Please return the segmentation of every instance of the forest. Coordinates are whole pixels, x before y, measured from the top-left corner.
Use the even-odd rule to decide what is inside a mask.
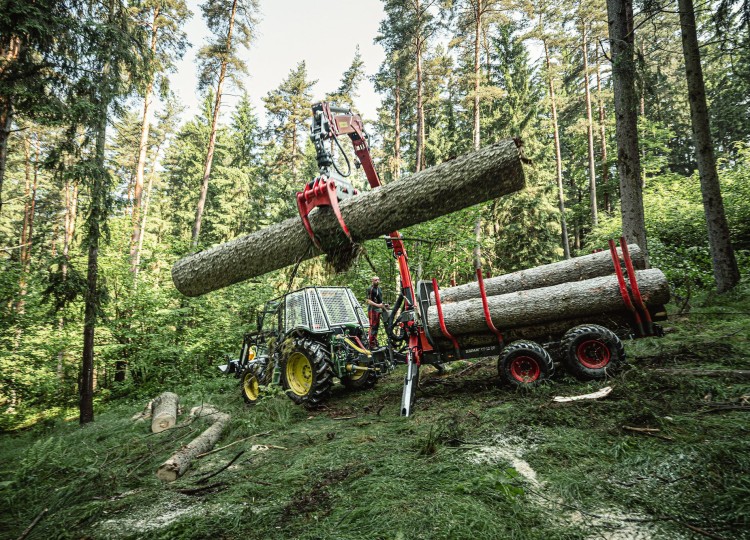
[[[486,274],[496,276],[606,249],[608,239],[623,236],[646,252],[649,266],[662,269],[670,284],[674,320],[702,310],[746,313],[750,258],[750,3],[746,0],[642,0],[385,0],[376,42],[385,52],[381,66],[366,66],[358,50],[338,81],[326,81],[326,95],[312,95],[317,76],[300,60],[256,108],[241,81],[255,69],[245,59],[264,23],[261,0],[202,0],[198,7],[184,0],[0,0],[0,433],[0,446],[24,448],[37,466],[47,453],[73,459],[58,441],[32,447],[9,434],[59,429],[79,439],[71,424],[97,424],[90,436],[105,440],[101,418],[126,417],[165,389],[242,406],[235,382],[216,369],[238,353],[244,333],[256,329],[257,315],[267,300],[308,285],[348,285],[363,302],[372,274],[381,276],[386,302],[396,301],[398,269],[384,240],[366,240],[350,268],[337,273],[321,256],[191,299],[174,287],[170,269],[183,257],[298,216],[295,193],[320,173],[309,132],[312,104],[322,100],[355,110],[362,87],[372,86],[381,98],[376,118],[364,118],[376,170],[385,186],[508,138],[522,139],[527,188],[403,230],[414,278],[463,283],[475,280],[472,261],[479,247]],[[629,505],[650,516],[672,515],[667,532],[725,539],[747,533],[747,468],[740,479],[712,476],[727,498],[698,497],[666,509],[630,493]],[[374,473],[365,462],[316,483],[324,532],[302,532],[315,511],[293,494],[292,529],[274,533],[275,521],[260,522],[278,537],[410,537],[407,518],[393,529],[371,528],[340,536],[334,523],[361,518],[332,506],[332,486]],[[705,327],[710,335],[687,356],[693,360],[725,355],[728,367],[747,371],[748,319],[709,319],[684,322],[692,338]],[[517,473],[497,472],[479,479],[453,478],[464,495],[499,490],[501,499],[482,500],[481,515],[499,504],[521,521],[530,517],[515,505]],[[266,416],[232,428],[237,437],[290,425],[309,414],[272,395],[249,414]],[[449,440],[463,440],[480,428],[455,427],[443,412],[441,432],[399,427],[393,417],[383,430],[414,435],[409,452],[431,456]],[[191,118],[170,86],[178,62],[191,46],[198,52],[200,111]],[[534,532],[506,530],[500,535],[467,524],[466,537],[585,538],[551,521]],[[671,391],[748,399],[745,382],[730,390],[690,381],[665,385]],[[553,420],[515,394],[509,398],[534,422],[574,427],[561,412]],[[15,502],[12,529],[18,535],[40,509],[20,509],[19,502],[40,496],[29,492]],[[329,461],[345,452],[340,423],[330,422],[319,430],[335,447]],[[459,401],[448,408],[469,424],[492,410]],[[199,17],[211,35],[204,43],[190,43],[184,24]],[[716,508],[722,525],[710,526],[690,513],[690,503]],[[622,383],[633,392],[661,392],[654,379],[642,375]],[[308,466],[297,463],[285,473],[278,457],[258,487]],[[689,342],[668,335],[655,349],[687,354]],[[730,432],[740,455],[748,427],[732,415]],[[71,522],[87,528],[99,510],[87,502]],[[208,537],[206,530],[167,529],[166,537]],[[335,402],[341,410],[369,406],[364,395]],[[749,464],[727,448],[713,463]],[[241,525],[226,515],[226,538],[240,536]],[[370,189],[359,168],[350,177],[357,190]],[[376,399],[396,398],[399,376]],[[583,485],[566,484],[570,497],[585,499]],[[564,390],[544,389],[532,395],[531,404]],[[126,424],[118,424],[111,441],[126,441]],[[654,357],[647,344],[634,345],[635,356]],[[458,385],[468,394],[489,391],[465,382]],[[153,449],[147,441],[136,451],[153,461]],[[447,528],[429,537],[465,537]],[[656,491],[667,500],[680,483]],[[613,407],[622,415],[638,400]],[[608,413],[592,409],[585,423]],[[160,537],[151,528],[132,537]],[[586,393],[568,380],[564,391]],[[622,443],[613,460],[633,450]],[[533,481],[524,495],[538,501]],[[727,434],[712,413],[712,429]],[[117,537],[112,529],[91,537]],[[476,520],[498,525],[489,514]],[[406,474],[394,461],[389,471]],[[379,489],[394,489],[384,477]]]

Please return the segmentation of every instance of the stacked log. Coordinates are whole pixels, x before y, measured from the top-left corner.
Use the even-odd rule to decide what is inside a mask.
[[[494,296],[518,291],[536,289],[571,282],[579,281],[613,274],[613,262],[609,251],[603,251],[596,253],[590,254],[491,278],[485,279],[485,289],[487,296]],[[477,281],[461,285],[440,290],[441,302],[445,304],[480,297]],[[642,249],[636,244],[629,244],[628,249],[635,268],[643,269],[645,264]],[[434,293],[431,297],[431,305],[435,304]],[[618,256],[622,250],[618,247]]]
[[[355,243],[377,238],[402,228],[424,222],[522,189],[525,184],[520,141],[509,139],[404,178],[374,190],[343,200],[340,204],[341,214]],[[179,291],[188,296],[197,296],[322,254],[312,243],[299,217],[294,217],[251,234],[186,257],[176,262],[172,269],[173,282]],[[335,258],[337,254],[345,253],[352,248],[330,207],[318,207],[309,214],[309,221],[326,254]]]
[[[493,324],[503,332],[506,342],[517,338],[532,339],[536,336],[547,334],[558,334],[575,325],[584,322],[602,322],[608,318],[627,320],[627,313],[616,276],[611,275],[555,285],[488,296],[488,305]],[[462,345],[467,346],[465,337],[475,345],[491,343],[495,338],[487,329],[481,298],[470,299],[441,304],[447,330],[452,334],[459,337]],[[669,287],[665,275],[658,269],[636,271],[636,277],[644,302],[649,306],[663,305],[669,301]],[[431,306],[428,310],[427,324],[430,334],[436,338],[445,338],[440,329],[436,306]]]

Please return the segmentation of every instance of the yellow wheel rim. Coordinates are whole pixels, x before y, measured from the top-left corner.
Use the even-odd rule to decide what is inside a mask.
[[[353,370],[349,376],[350,380],[355,381],[356,381],[364,377],[368,372],[364,370],[355,370],[357,369]]]
[[[305,354],[298,352],[294,352],[289,357],[286,364],[286,379],[291,390],[298,396],[304,396],[308,394],[311,388],[313,380],[313,371],[311,363]]]
[[[257,377],[252,373],[246,373],[243,379],[243,390],[247,398],[252,401],[256,401],[259,396],[259,383]]]

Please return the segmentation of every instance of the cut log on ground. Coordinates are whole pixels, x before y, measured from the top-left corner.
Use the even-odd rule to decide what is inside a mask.
[[[525,290],[542,288],[569,282],[580,281],[613,274],[614,270],[611,254],[609,250],[561,261],[491,278],[484,280],[487,297]],[[441,302],[445,304],[480,297],[479,288],[476,281],[458,286],[440,290]],[[644,260],[642,251],[635,243],[627,246],[634,265],[638,269],[644,269]],[[435,304],[434,293],[431,297],[431,305]],[[622,249],[618,248],[619,255]]]
[[[179,398],[177,394],[170,392],[164,392],[155,399],[152,404],[152,421],[151,428],[153,433],[159,433],[175,426],[178,414]]]
[[[219,439],[230,419],[230,415],[212,410],[210,415],[202,414],[213,421],[212,425],[196,438],[187,445],[180,449],[163,464],[157,469],[157,477],[163,481],[167,482],[171,482],[182,476],[187,470],[197,455],[210,451]]]
[[[625,310],[616,276],[605,276],[582,281],[488,297],[488,304],[493,323],[502,332],[508,329],[545,324],[561,320],[621,312]],[[454,335],[488,333],[481,298],[442,305],[447,330]],[[635,271],[643,301],[648,305],[660,305],[669,301],[669,287],[665,275],[658,269]],[[432,336],[441,336],[436,306],[428,308],[428,327]]]
[[[509,139],[401,179],[392,183],[345,200],[340,203],[341,213],[353,239],[357,243],[391,233],[399,229],[427,221],[522,189],[525,184],[520,143]],[[172,278],[177,290],[188,296],[197,296],[320,255],[320,251],[314,247],[299,217],[295,217],[248,235],[179,260],[172,268]],[[345,259],[352,249],[330,207],[319,207],[310,213],[308,220],[328,255]]]

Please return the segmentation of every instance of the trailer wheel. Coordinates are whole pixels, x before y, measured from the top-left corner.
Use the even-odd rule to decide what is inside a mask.
[[[281,374],[281,383],[288,397],[298,404],[302,404],[309,408],[313,408],[321,404],[328,398],[333,381],[333,374],[328,350],[321,344],[310,339],[304,338],[295,338],[290,350],[284,352],[280,362]]]
[[[625,359],[625,351],[622,341],[611,330],[599,325],[590,324],[573,327],[562,337],[560,349],[565,363],[569,371],[578,378],[585,380],[596,380],[603,379],[612,374],[621,366]]]
[[[249,404],[255,404],[260,396],[260,383],[255,371],[254,367],[247,367],[242,372],[240,379],[241,390],[244,401]]]
[[[552,377],[554,373],[554,365],[548,352],[538,344],[531,341],[516,341],[505,347],[501,353],[498,363],[498,371],[503,376],[513,385],[517,387],[530,387],[535,386]]]

